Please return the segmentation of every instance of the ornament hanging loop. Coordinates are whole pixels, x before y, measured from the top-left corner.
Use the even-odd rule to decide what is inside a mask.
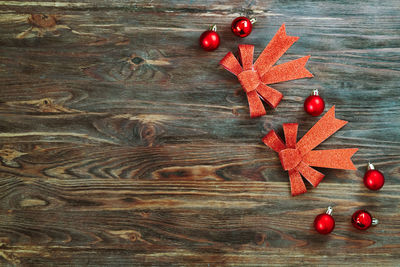
[[[371,225],[374,226],[378,225],[379,224],[379,220],[375,218],[372,218],[372,220]]]
[[[333,209],[330,205],[327,209],[326,214],[331,215],[332,215]]]
[[[255,24],[257,21],[257,19],[255,18],[251,18],[250,20],[251,24]]]
[[[319,93],[318,89],[315,89],[313,90],[311,95],[313,95],[318,96],[319,94]]]
[[[217,30],[217,26],[218,25],[214,24],[210,26],[209,29],[210,30],[216,32]]]
[[[368,165],[367,169],[370,170],[374,170],[375,168],[373,164],[369,162],[368,161]]]

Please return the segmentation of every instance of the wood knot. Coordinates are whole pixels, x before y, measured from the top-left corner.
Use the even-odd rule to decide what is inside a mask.
[[[117,231],[110,231],[111,234],[119,236],[119,237],[132,242],[140,241],[144,241],[140,232],[133,230],[121,230]]]
[[[56,113],[72,113],[81,112],[73,109],[69,109],[60,104],[58,104],[54,103],[53,99],[49,98],[43,98],[41,99],[35,99],[24,101],[14,101],[6,102],[5,104],[9,107],[20,112],[31,112]]]
[[[15,38],[19,39],[38,37],[43,37],[47,33],[51,33],[55,36],[59,36],[61,33],[58,31],[61,29],[65,29],[69,30],[73,33],[82,35],[84,34],[77,31],[72,30],[68,25],[62,25],[59,19],[59,16],[54,15],[36,14],[31,14],[27,19],[27,21],[30,26],[28,29],[20,33]]]
[[[131,242],[135,242],[138,238],[136,234],[134,233],[130,234],[129,235],[129,239]]]
[[[140,66],[146,64],[145,59],[139,56],[134,53],[129,57],[127,61],[129,65],[129,69],[132,71],[137,70],[135,69],[140,68]]]
[[[266,234],[264,233],[257,233],[255,237],[255,242],[257,245],[261,245],[264,244],[266,238]]]
[[[156,139],[160,132],[160,129],[157,128],[161,127],[152,122],[138,122],[135,127],[134,130],[134,135],[138,137],[141,141],[144,144],[148,146],[153,146],[156,140]]]
[[[81,68],[85,74],[97,80],[104,81],[125,81],[129,80],[134,81],[140,81],[153,82],[161,80],[165,81],[170,79],[170,69],[166,67],[172,64],[170,62],[160,51],[151,50],[148,52],[140,51],[132,53],[126,57],[122,58],[115,64],[101,63]]]
[[[36,101],[37,102],[31,101],[32,105],[33,103],[37,103],[36,104],[38,111],[42,112],[53,113],[71,113],[76,111],[65,108],[61,105],[57,104],[54,103],[52,99],[48,98],[44,98]]]
[[[46,98],[42,99],[43,100],[37,102],[38,109],[43,112],[50,112],[52,109],[53,104],[51,99],[47,98]]]
[[[150,124],[152,125],[146,125],[141,129],[140,134],[140,138],[143,140],[153,139],[156,133],[156,129],[154,125]]]
[[[143,61],[144,63],[144,59],[140,57],[137,56],[130,59],[130,60],[133,64],[138,65],[142,63]]]
[[[144,218],[148,218],[150,216],[150,212],[141,212],[140,215]]]
[[[56,26],[57,24],[57,20],[55,15],[36,14],[32,14],[28,19],[28,22],[33,26],[41,28],[52,28]]]
[[[11,146],[7,145],[5,145],[1,148],[0,152],[0,156],[2,161],[4,165],[11,167],[18,167],[20,166],[17,161],[14,160],[28,153],[21,152]]]

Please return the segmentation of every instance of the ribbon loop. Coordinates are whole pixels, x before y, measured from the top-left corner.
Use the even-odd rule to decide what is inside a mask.
[[[253,64],[254,45],[249,45],[243,44],[238,46],[239,50],[239,54],[240,58],[243,68],[244,71],[251,70],[252,70]]]
[[[283,142],[279,136],[278,136],[274,130],[271,130],[262,140],[265,144],[266,145],[275,151],[279,153],[282,150],[286,148],[285,144]]]
[[[303,161],[301,161],[299,165],[296,168],[305,179],[313,185],[313,187],[317,187],[324,177],[324,174],[323,174],[312,168]]]
[[[220,63],[224,68],[232,73],[237,76],[237,75],[243,71],[243,70],[235,56],[234,56],[232,52],[228,52],[226,56],[220,61]]]
[[[262,99],[268,103],[268,105],[274,108],[276,108],[283,96],[280,92],[260,82],[256,90],[260,97],[262,97]]]
[[[286,145],[289,148],[296,148],[297,137],[298,125],[297,123],[284,123],[283,126],[284,133]]]

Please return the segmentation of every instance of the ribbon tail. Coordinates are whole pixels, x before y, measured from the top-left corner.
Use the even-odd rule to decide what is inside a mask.
[[[320,182],[321,182],[325,175],[310,167],[309,165],[302,161],[296,168],[296,170],[298,170],[305,179],[313,185],[313,187],[317,187]]]
[[[289,172],[289,176],[291,188],[291,192],[292,196],[294,196],[302,194],[306,192],[307,191],[305,185],[299,172],[298,170],[293,169],[288,171]]]
[[[305,155],[341,128],[347,123],[347,121],[341,120],[335,118],[335,105],[305,134],[296,145],[296,149],[298,149],[301,155]]]
[[[290,36],[286,35],[285,24],[282,25],[275,35],[266,47],[262,52],[256,61],[254,67],[257,71],[261,78],[279,59],[299,38],[299,37]]]
[[[311,166],[318,167],[330,168],[350,170],[357,170],[350,158],[359,150],[356,148],[351,148],[349,149],[345,149],[323,150],[319,150],[311,151],[303,157],[303,162]]]
[[[243,68],[244,71],[252,69],[253,63],[254,45],[250,45],[242,44],[244,45],[239,45],[239,54],[240,58]]]
[[[277,106],[280,102],[283,97],[283,94],[276,90],[264,84],[260,83],[256,89],[257,92],[268,105],[274,108],[278,107]]]
[[[232,52],[228,52],[226,56],[220,61],[220,63],[224,68],[232,73],[237,76],[237,75],[243,71],[243,70],[235,56],[234,56]]]
[[[266,145],[275,151],[279,153],[282,150],[286,148],[285,145],[281,139],[276,133],[274,130],[271,130],[268,134],[264,136],[262,140],[264,143]]]
[[[253,118],[262,116],[266,114],[266,111],[262,102],[260,98],[255,90],[251,91],[246,93],[247,95],[249,106],[250,112],[250,116]]]
[[[307,77],[314,77],[305,67],[305,65],[310,57],[311,56],[307,56],[289,62],[278,65],[273,67],[261,77],[261,82],[268,84],[272,84],[292,80],[299,79]]]

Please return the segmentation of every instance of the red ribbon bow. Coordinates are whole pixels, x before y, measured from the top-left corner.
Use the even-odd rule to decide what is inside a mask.
[[[283,124],[283,128],[285,137],[286,146],[273,129],[262,139],[265,144],[278,153],[283,169],[288,171],[291,187],[291,191],[293,196],[301,194],[307,191],[301,175],[306,178],[315,188],[325,176],[309,166],[319,167],[341,169],[352,170],[356,169],[350,158],[357,152],[358,148],[326,150],[312,150],[321,143],[345,125],[348,121],[340,120],[335,118],[335,106],[333,106],[297,143],[296,144],[297,137],[298,123],[293,123]]]
[[[283,24],[253,65],[253,61],[254,45],[239,45],[239,53],[242,64],[241,66],[235,56],[230,51],[219,63],[226,69],[238,77],[239,81],[247,95],[251,117],[258,117],[266,114],[265,109],[260,97],[272,107],[275,108],[279,103],[283,96],[280,92],[266,85],[270,84],[314,76],[304,67],[310,56],[306,56],[280,65],[273,66],[279,59],[299,37],[290,36],[286,36],[285,25]]]

